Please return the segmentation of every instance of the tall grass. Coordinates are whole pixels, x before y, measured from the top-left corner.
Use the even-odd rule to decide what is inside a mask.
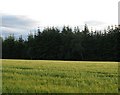
[[[117,93],[118,91],[118,63],[116,62],[90,62],[84,61],[86,62],[80,61],[64,61],[36,60],[3,60],[2,64],[3,66],[2,70],[3,74],[3,83],[2,81],[3,89],[3,93],[49,93]]]

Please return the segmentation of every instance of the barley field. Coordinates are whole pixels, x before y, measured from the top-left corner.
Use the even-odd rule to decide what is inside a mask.
[[[9,60],[6,59],[2,60],[2,92],[5,93],[118,93],[118,63],[116,62],[104,62],[76,61],[62,61],[42,60]]]

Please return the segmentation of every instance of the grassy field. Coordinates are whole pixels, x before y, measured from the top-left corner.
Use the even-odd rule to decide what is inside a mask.
[[[35,60],[3,60],[2,63],[3,68],[2,69],[3,76],[2,85],[3,88],[2,89],[3,93],[49,93],[117,93],[118,91],[118,63],[116,62],[91,62],[83,61],[85,62],[79,61],[59,61]]]

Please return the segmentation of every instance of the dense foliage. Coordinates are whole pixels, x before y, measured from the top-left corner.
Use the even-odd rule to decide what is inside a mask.
[[[104,32],[98,31],[89,31],[89,30],[86,24],[84,28],[81,32],[78,26],[73,29],[72,28],[68,26],[69,27],[64,26],[61,30],[55,27],[50,27],[46,28],[42,31],[41,32],[39,28],[36,34],[29,34],[27,40],[23,40],[22,36],[17,40],[16,41],[15,37],[10,35],[9,37],[5,38],[2,42],[2,57],[5,59],[32,59],[51,60],[85,60],[112,61],[119,61],[120,58],[118,57],[120,53],[119,49],[120,47],[118,43],[120,35],[119,28],[117,27],[116,26],[113,30],[113,27],[108,27],[108,29],[103,31]]]

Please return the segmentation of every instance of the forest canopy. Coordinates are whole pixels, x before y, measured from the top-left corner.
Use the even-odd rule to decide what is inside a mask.
[[[45,60],[73,60],[88,61],[86,60],[93,61],[118,61],[120,60],[119,56],[120,52],[120,47],[118,43],[118,42],[120,38],[120,28],[117,26],[114,27],[116,28],[110,27],[107,28],[109,29],[102,31],[97,31],[89,30],[87,25],[85,25],[83,30],[80,30],[79,27],[75,27],[73,30],[71,27],[67,26],[62,27],[61,31],[59,28],[55,27],[48,27],[42,30],[42,31],[38,28],[37,32],[34,34],[30,33],[28,36],[27,40],[24,40],[21,35],[19,38],[20,39],[15,39],[14,35],[11,35],[7,37],[4,39],[0,38],[2,39],[2,58],[5,59],[26,59]]]

